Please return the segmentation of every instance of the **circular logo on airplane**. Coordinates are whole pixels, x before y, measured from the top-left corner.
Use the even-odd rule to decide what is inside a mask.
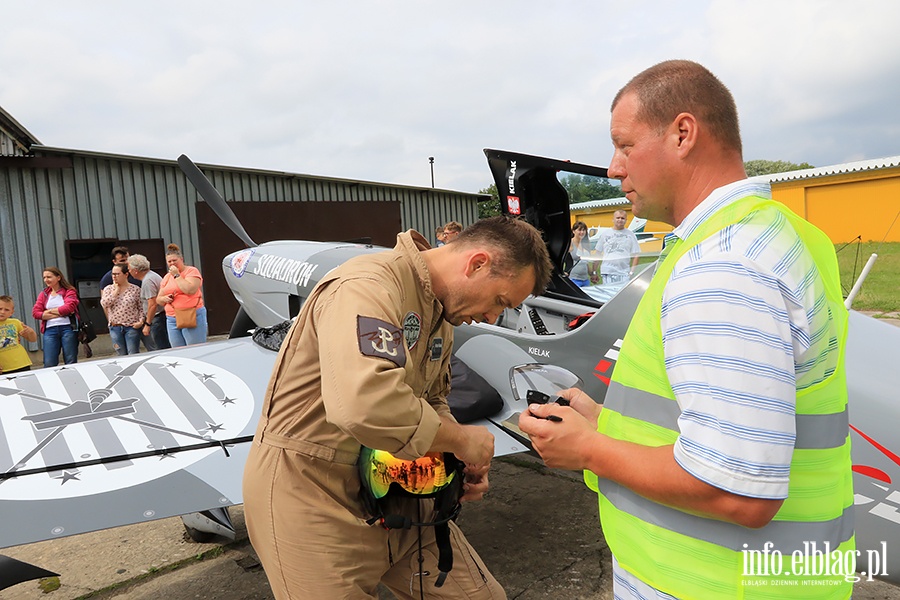
[[[242,277],[251,258],[255,250],[251,248],[237,253],[231,258],[231,269],[234,276],[238,278]]]
[[[38,500],[85,496],[130,487],[183,470],[214,453],[225,451],[217,442],[245,436],[256,413],[251,390],[238,376],[218,366],[199,360],[166,354],[146,358],[130,357],[33,371],[0,379],[0,500]]]

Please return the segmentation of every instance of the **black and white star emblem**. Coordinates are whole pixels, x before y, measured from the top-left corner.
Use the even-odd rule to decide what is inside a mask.
[[[214,433],[221,429],[225,428],[220,424],[215,424],[207,421],[207,427],[199,431],[206,431],[210,433]]]
[[[78,477],[78,471],[63,470],[59,475],[53,478],[61,480],[61,485],[64,485],[67,481],[72,480],[81,481]]]

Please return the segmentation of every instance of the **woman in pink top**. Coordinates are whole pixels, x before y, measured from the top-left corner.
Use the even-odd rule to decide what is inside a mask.
[[[177,347],[206,342],[207,338],[207,317],[202,295],[202,276],[196,267],[185,265],[182,253],[176,244],[168,244],[166,258],[169,271],[161,282],[157,302],[165,307],[167,318],[167,332],[172,347]],[[176,323],[175,308],[179,309],[196,308],[196,327],[178,329]]]
[[[58,268],[52,266],[44,268],[42,277],[46,288],[39,293],[33,308],[33,317],[40,320],[40,329],[42,334],[44,367],[58,366],[60,350],[62,351],[65,364],[77,363],[78,346],[76,318],[79,300],[74,287],[66,279]]]

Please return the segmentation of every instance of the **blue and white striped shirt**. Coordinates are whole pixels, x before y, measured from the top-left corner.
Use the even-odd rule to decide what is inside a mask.
[[[838,346],[821,279],[809,252],[787,220],[781,214],[775,221],[761,226],[739,222],[707,238],[678,260],[664,291],[661,321],[667,374],[682,412],[674,455],[681,467],[705,482],[734,493],[754,497],[779,499],[787,497],[789,470],[795,438],[795,392],[819,382],[832,373],[837,362]],[[769,186],[744,180],[719,188],[693,210],[673,232],[684,240],[715,211],[741,198],[752,195],[771,197]]]
[[[821,278],[809,252],[787,220],[781,215],[773,222],[760,226],[741,221],[712,235],[678,260],[663,293],[661,323],[666,371],[681,411],[674,458],[685,470],[712,486],[749,497],[786,499],[795,435],[796,392],[819,382],[832,373],[838,361],[838,345]],[[718,209],[749,195],[771,198],[769,185],[742,180],[717,189],[690,213],[673,233],[684,240]],[[668,598],[622,570],[616,569],[616,598]]]

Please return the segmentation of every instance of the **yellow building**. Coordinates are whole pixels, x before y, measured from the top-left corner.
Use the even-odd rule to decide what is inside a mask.
[[[900,222],[896,222],[900,213],[900,156],[889,157],[756,177],[771,183],[773,198],[782,202],[822,230],[836,243],[850,242],[860,238],[862,242],[877,241],[900,242]]]
[[[859,238],[864,242],[877,241],[900,242],[900,156],[895,156],[755,177],[754,179],[771,182],[773,198],[784,203],[795,212],[821,229],[836,243],[850,242]],[[590,228],[611,226],[615,210],[625,210],[628,214],[627,223],[632,223],[631,204],[624,198],[620,198],[572,204],[570,208],[572,221],[583,220]],[[648,221],[643,231],[663,233],[671,231],[672,227],[664,223]]]

